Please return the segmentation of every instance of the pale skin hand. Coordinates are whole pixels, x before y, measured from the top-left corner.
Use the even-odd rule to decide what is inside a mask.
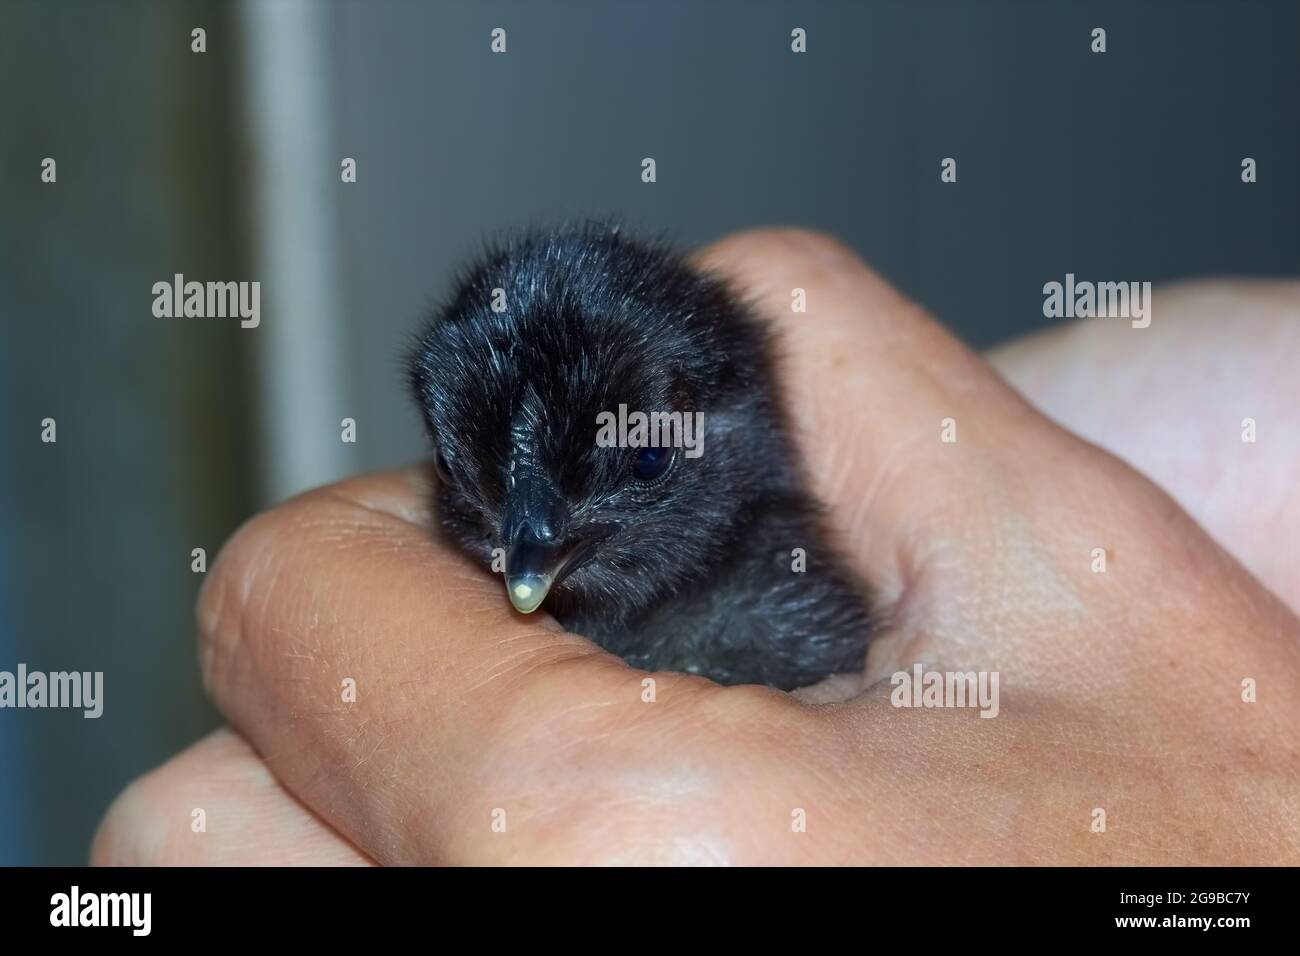
[[[199,607],[202,664],[210,693],[241,738],[223,730],[135,784],[112,807],[94,844],[95,862],[591,863],[595,862],[994,863],[1300,863],[1300,621],[1166,496],[1125,464],[1055,426],[1018,397],[997,374],[837,244],[803,232],[754,232],[729,239],[701,253],[702,262],[727,274],[777,323],[792,414],[812,480],[851,561],[877,587],[887,618],[868,655],[869,682],[921,660],[928,669],[999,671],[1002,712],[893,709],[884,683],[844,703],[815,704],[762,688],[720,688],[701,679],[659,673],[655,703],[642,702],[644,675],[541,617],[514,615],[496,581],[432,539],[424,471],[367,476],[304,495],[250,522],[226,547],[206,583]],[[1295,477],[1293,422],[1274,416],[1272,438],[1243,446],[1238,421],[1266,403],[1274,385],[1262,372],[1216,386],[1255,404],[1208,425],[1202,408],[1180,408],[1170,424],[1220,465],[1203,486],[1130,437],[1154,410],[1118,397],[1200,342],[1160,331],[1204,298],[1186,289],[1157,302],[1152,328],[1101,341],[1096,323],[998,353],[994,363],[1066,423],[1076,414],[1065,377],[1041,372],[1086,361],[1111,380],[1078,417],[1094,440],[1135,445],[1137,464],[1176,490],[1273,588],[1296,601],[1295,561],[1231,522],[1272,529],[1296,518],[1284,495],[1258,494],[1239,518],[1211,493],[1239,456],[1267,447],[1275,468]],[[1266,295],[1209,286],[1263,335],[1269,309],[1295,323],[1296,286],[1276,286]],[[1131,344],[1160,333],[1167,348],[1122,371]],[[190,808],[208,808],[208,833],[190,833]],[[790,314],[792,288],[807,289],[809,313]],[[942,419],[956,419],[958,442],[939,442]],[[1091,571],[1094,547],[1108,550],[1106,574]],[[1258,681],[1258,702],[1241,701],[1245,677]],[[341,681],[357,680],[357,703],[342,702]],[[1092,833],[1094,807],[1106,810],[1106,833]],[[791,832],[794,810],[806,812],[807,832]],[[492,831],[495,809],[506,811],[506,833]]]

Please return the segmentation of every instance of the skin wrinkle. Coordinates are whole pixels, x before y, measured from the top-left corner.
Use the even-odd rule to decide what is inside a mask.
[[[901,466],[911,448],[905,444],[899,443],[891,446],[882,458],[875,462],[869,482],[850,513],[847,525],[848,533],[852,538],[865,538],[870,532],[870,517],[878,508],[879,497],[883,489],[895,482]],[[848,484],[845,479],[834,490],[830,500],[841,500],[841,496]]]
[[[340,793],[337,800],[318,805],[313,804],[313,808],[324,815],[345,806],[370,806],[374,807],[393,806],[388,796],[402,791],[386,785],[401,778],[399,769],[383,764],[373,764],[367,768],[367,774],[359,777],[352,773],[345,774],[346,790]],[[343,759],[346,753],[345,747],[337,761],[322,761],[315,767],[310,780],[316,782],[332,780],[338,774],[340,766],[349,765]],[[335,732],[332,736],[327,730],[326,741],[331,744],[346,737],[344,733]],[[367,762],[377,752],[372,750],[352,766],[353,770]],[[363,845],[373,838],[373,833],[365,833],[360,841]],[[382,819],[385,814],[379,814],[376,818]],[[353,740],[361,738],[359,733]]]
[[[291,721],[301,723],[304,716],[303,711],[295,703],[290,710],[290,717]],[[326,732],[324,737],[318,736],[318,739],[323,739],[329,741],[334,732],[329,730],[330,724],[326,723],[320,728]],[[337,720],[337,711],[331,709],[325,712]],[[273,633],[278,631],[283,633],[283,628],[270,628],[269,632]],[[317,774],[324,773],[327,767],[323,765],[318,769]],[[274,578],[271,587],[267,593],[274,593]],[[317,604],[313,606],[313,613],[317,613],[319,605]],[[330,743],[330,749],[335,749],[337,745]],[[344,661],[344,669],[347,669],[347,663]],[[351,739],[355,739],[360,735],[356,735]],[[296,634],[292,639],[296,640]]]
[[[494,661],[495,669],[485,677],[470,685],[471,691],[480,693],[488,689],[503,690],[498,686],[503,682],[519,685],[542,669],[547,668],[561,661],[540,649],[534,647],[521,650],[502,661]],[[577,657],[587,656],[583,654]]]

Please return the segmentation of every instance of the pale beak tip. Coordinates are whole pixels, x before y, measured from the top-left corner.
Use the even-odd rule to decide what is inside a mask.
[[[540,607],[549,591],[551,581],[547,577],[539,575],[523,575],[507,578],[506,586],[509,598],[515,609],[524,614],[532,613]]]

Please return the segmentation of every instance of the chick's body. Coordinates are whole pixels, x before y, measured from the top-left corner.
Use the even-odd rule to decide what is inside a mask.
[[[461,548],[488,566],[504,551],[507,595],[524,612],[543,605],[560,623],[642,668],[690,671],[727,683],[762,683],[788,689],[861,668],[870,627],[864,587],[845,568],[827,541],[815,503],[804,489],[780,409],[766,330],[720,281],[697,272],[664,245],[633,241],[612,227],[595,226],[527,233],[504,242],[471,267],[420,339],[411,359],[411,382],[437,452],[440,476],[438,504],[444,530]],[[694,446],[661,448],[611,447],[599,440],[601,423],[620,411],[689,417],[703,426]]]

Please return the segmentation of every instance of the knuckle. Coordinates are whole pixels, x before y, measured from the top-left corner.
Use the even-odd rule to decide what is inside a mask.
[[[205,686],[210,694],[240,658],[245,639],[244,619],[249,607],[251,595],[268,566],[269,550],[274,547],[275,531],[279,524],[274,511],[254,517],[245,523],[223,547],[200,591],[196,612],[198,631],[200,664]]]
[[[274,628],[260,627],[260,621],[272,605],[280,585],[294,577],[287,569],[304,551],[304,536],[328,519],[328,509],[340,507],[340,501],[326,490],[317,490],[247,520],[223,546],[199,594],[196,611],[201,673],[210,696],[234,675],[248,669],[267,649],[264,644],[277,636]]]

